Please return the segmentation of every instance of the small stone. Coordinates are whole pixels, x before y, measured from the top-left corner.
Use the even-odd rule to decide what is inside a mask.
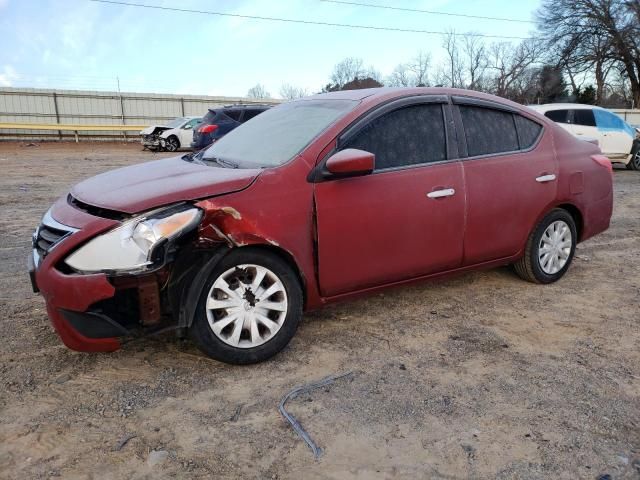
[[[151,467],[162,464],[168,459],[169,453],[163,450],[154,450],[150,452],[150,453],[147,459],[147,465]]]
[[[65,383],[71,379],[71,376],[67,374],[63,374],[55,379],[55,383],[60,384],[61,384]]]

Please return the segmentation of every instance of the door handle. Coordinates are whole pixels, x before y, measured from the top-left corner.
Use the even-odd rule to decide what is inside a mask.
[[[536,181],[539,183],[544,183],[553,181],[556,179],[556,175],[554,174],[545,174],[536,178]]]
[[[427,193],[427,197],[430,198],[434,199],[452,196],[455,194],[455,190],[452,188],[449,188],[445,189],[437,190]]]

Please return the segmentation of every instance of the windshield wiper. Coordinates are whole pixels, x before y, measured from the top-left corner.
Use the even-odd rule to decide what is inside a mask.
[[[203,157],[199,159],[205,162],[211,162],[216,163],[226,168],[238,169],[239,165],[237,163],[217,157]]]

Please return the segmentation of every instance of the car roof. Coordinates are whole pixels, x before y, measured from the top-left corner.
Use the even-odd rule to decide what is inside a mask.
[[[349,100],[359,101],[363,104],[373,106],[383,102],[409,96],[428,95],[445,95],[474,98],[474,99],[483,100],[511,107],[515,110],[525,113],[536,115],[538,118],[547,120],[538,112],[530,110],[525,106],[501,97],[481,92],[463,89],[444,87],[381,87],[379,88],[340,91],[317,94],[294,101],[300,101],[319,100],[323,99],[332,100],[344,99]]]
[[[574,103],[549,103],[551,104],[531,105],[527,105],[531,108],[543,112],[555,110],[574,109],[596,109],[605,110],[604,108],[594,105]]]

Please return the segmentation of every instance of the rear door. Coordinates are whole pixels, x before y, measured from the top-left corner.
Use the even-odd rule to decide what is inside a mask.
[[[456,120],[464,133],[458,137],[462,140],[461,150],[468,156],[463,161],[467,199],[467,218],[464,245],[464,265],[471,265],[516,255],[523,247],[529,234],[539,217],[556,197],[558,171],[550,134],[545,134],[542,125],[510,108],[500,104],[463,97],[454,97]]]
[[[618,116],[601,108],[593,109],[596,126],[601,135],[602,140],[600,146],[603,153],[614,158],[623,158],[631,153],[635,132],[633,128],[628,125]]]
[[[315,184],[319,274],[320,289],[323,296],[331,296],[459,267],[462,259],[465,199],[461,164],[458,160],[452,121],[446,96],[431,96],[397,100],[368,114],[338,139],[337,150],[353,148],[375,153],[375,171],[370,175],[324,181]]]
[[[557,123],[566,130],[575,135],[576,131],[575,126],[573,122],[573,111],[569,109],[555,109],[544,112],[544,116]]]
[[[594,138],[598,140],[599,144],[604,140],[597,128],[593,110],[588,108],[584,108],[582,109],[575,109],[571,110],[573,128],[573,132],[576,136],[586,138]]]

